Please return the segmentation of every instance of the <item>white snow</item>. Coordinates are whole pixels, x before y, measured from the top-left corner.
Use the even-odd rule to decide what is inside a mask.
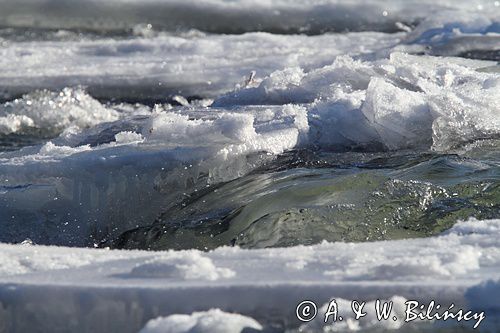
[[[35,123],[31,118],[24,115],[9,114],[4,116],[0,117],[0,134],[8,134],[12,133],[21,132],[22,129],[27,128],[31,128],[35,127]]]

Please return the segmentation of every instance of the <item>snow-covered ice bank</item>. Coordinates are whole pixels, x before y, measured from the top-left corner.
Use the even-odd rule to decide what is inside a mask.
[[[442,1],[424,0],[377,0],[368,2],[345,0],[279,0],[275,1],[261,0],[238,0],[234,1],[220,0],[174,0],[170,1],[152,0],[145,1],[117,0],[98,2],[88,0],[67,2],[62,0],[55,0],[40,2],[36,0],[7,0],[0,3],[0,25],[7,26],[66,29],[113,30],[131,29],[138,24],[151,24],[159,29],[173,30],[193,28],[216,33],[239,33],[249,31],[264,31],[284,33],[296,32],[321,33],[327,31],[366,30],[393,31],[398,29],[396,22],[412,24],[421,20],[438,11],[449,9],[459,9],[483,13],[495,17],[500,9],[498,2],[491,0],[446,0]]]
[[[261,79],[278,69],[299,66],[305,70],[321,67],[331,63],[335,56],[342,54],[365,54],[379,51],[397,44],[403,34],[366,33],[332,34],[311,37],[298,35],[287,36],[264,33],[252,33],[241,35],[207,35],[200,33],[188,33],[177,36],[162,34],[149,38],[139,37],[127,39],[102,38],[97,40],[59,41],[3,42],[4,46],[0,50],[0,95],[4,100],[39,89],[59,90],[66,87],[83,86],[94,97],[133,100],[165,100],[178,94],[188,97],[214,97],[234,89],[236,85],[244,86],[252,72],[256,74],[255,79]]]
[[[292,330],[302,325],[295,317],[295,307],[301,300],[310,299],[320,306],[331,298],[370,301],[377,299],[405,299],[427,302],[433,300],[445,306],[453,302],[458,307],[486,312],[486,318],[480,327],[486,328],[497,320],[500,308],[497,301],[498,283],[488,282],[500,280],[500,220],[470,220],[457,224],[443,235],[431,238],[367,243],[326,243],[282,249],[248,250],[227,247],[204,253],[192,250],[179,252],[155,252],[100,250],[22,245],[0,245],[0,322],[4,331],[15,332],[38,330],[55,331],[77,329],[82,332],[101,332],[108,331],[137,332],[151,319],[161,316],[165,318],[149,322],[144,331],[167,332],[194,332],[193,327],[203,328],[240,329],[246,326],[258,328],[280,327]],[[370,316],[360,320],[357,326],[368,328],[383,325]],[[436,327],[456,326],[456,322],[435,322]],[[319,321],[303,326],[303,330],[321,327]],[[385,323],[385,328],[398,328],[393,321]],[[249,317],[243,317],[209,309],[216,309]],[[462,322],[465,328],[471,324]]]

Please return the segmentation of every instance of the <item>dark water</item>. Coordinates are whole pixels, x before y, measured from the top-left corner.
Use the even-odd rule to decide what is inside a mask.
[[[164,213],[153,224],[128,231],[104,245],[119,248],[136,248],[157,250],[190,248],[209,249],[224,245],[236,245],[247,248],[275,247],[313,244],[323,241],[369,241],[431,236],[447,230],[458,220],[474,217],[484,219],[500,217],[500,191],[499,140],[479,143],[467,152],[463,151],[459,154],[438,154],[426,152],[372,153],[332,153],[308,151],[295,151],[286,153],[273,162],[241,178],[194,193]]]
[[[11,134],[7,135],[0,135],[0,152],[10,151],[14,151],[24,147],[31,146],[43,143],[47,141],[47,138],[44,138],[44,136],[35,135],[17,134]]]

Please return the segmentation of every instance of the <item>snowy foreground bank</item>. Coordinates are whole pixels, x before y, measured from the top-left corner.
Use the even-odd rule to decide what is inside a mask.
[[[481,332],[497,327],[500,308],[500,220],[458,222],[458,224],[441,236],[423,239],[361,243],[327,243],[283,249],[249,250],[224,247],[207,253],[198,251],[162,252],[100,250],[22,245],[0,245],[0,331],[33,331],[44,330],[54,332],[76,329],[88,332],[137,332],[151,319],[160,316],[166,317],[148,323],[143,332],[234,332],[243,327],[269,331],[284,327],[291,331],[300,327],[303,333],[323,330],[321,308],[317,319],[304,325],[295,318],[295,307],[303,300],[311,300],[320,306],[333,298],[337,298],[340,313],[346,320],[334,324],[333,328],[410,328],[412,324],[404,324],[403,299],[414,300],[427,304],[433,299],[447,309],[452,302],[459,308],[485,312],[486,319],[480,323]],[[366,305],[368,316],[354,323],[347,300],[372,301],[376,299],[392,299],[398,320],[377,321],[370,309],[372,302]],[[456,320],[435,322],[433,328],[457,326]],[[242,315],[226,314],[217,310],[185,316],[178,315],[211,310],[216,309]],[[475,325],[473,321],[459,323],[469,328]],[[432,324],[414,320],[413,325],[417,322],[425,328]],[[324,331],[332,327],[331,322]]]

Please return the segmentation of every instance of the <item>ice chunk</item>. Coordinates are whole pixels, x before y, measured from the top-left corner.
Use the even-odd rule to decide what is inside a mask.
[[[165,112],[153,116],[146,125],[144,134],[148,140],[159,140],[173,144],[181,145],[186,144],[200,144],[220,140],[228,142],[232,140],[239,142],[251,141],[257,138],[257,134],[253,126],[254,121],[254,117],[250,114],[221,113],[216,119],[190,119],[189,115],[185,115],[169,112]]]
[[[433,120],[424,93],[409,91],[395,86],[380,78],[372,78],[366,92],[366,99],[362,108],[363,113],[379,135],[384,145],[390,149],[399,149],[408,147],[423,146],[430,146],[432,138],[432,124]]]
[[[238,333],[247,328],[254,329],[251,331],[261,331],[262,327],[258,322],[251,318],[239,314],[227,313],[217,309],[212,309],[205,312],[195,312],[190,315],[185,315],[177,314],[166,317],[161,317],[150,320],[140,332],[141,333],[209,333],[215,332],[220,333]]]
[[[141,134],[129,131],[122,131],[124,132],[120,132],[115,135],[115,139],[117,144],[124,144],[139,143],[144,141],[144,137]]]

